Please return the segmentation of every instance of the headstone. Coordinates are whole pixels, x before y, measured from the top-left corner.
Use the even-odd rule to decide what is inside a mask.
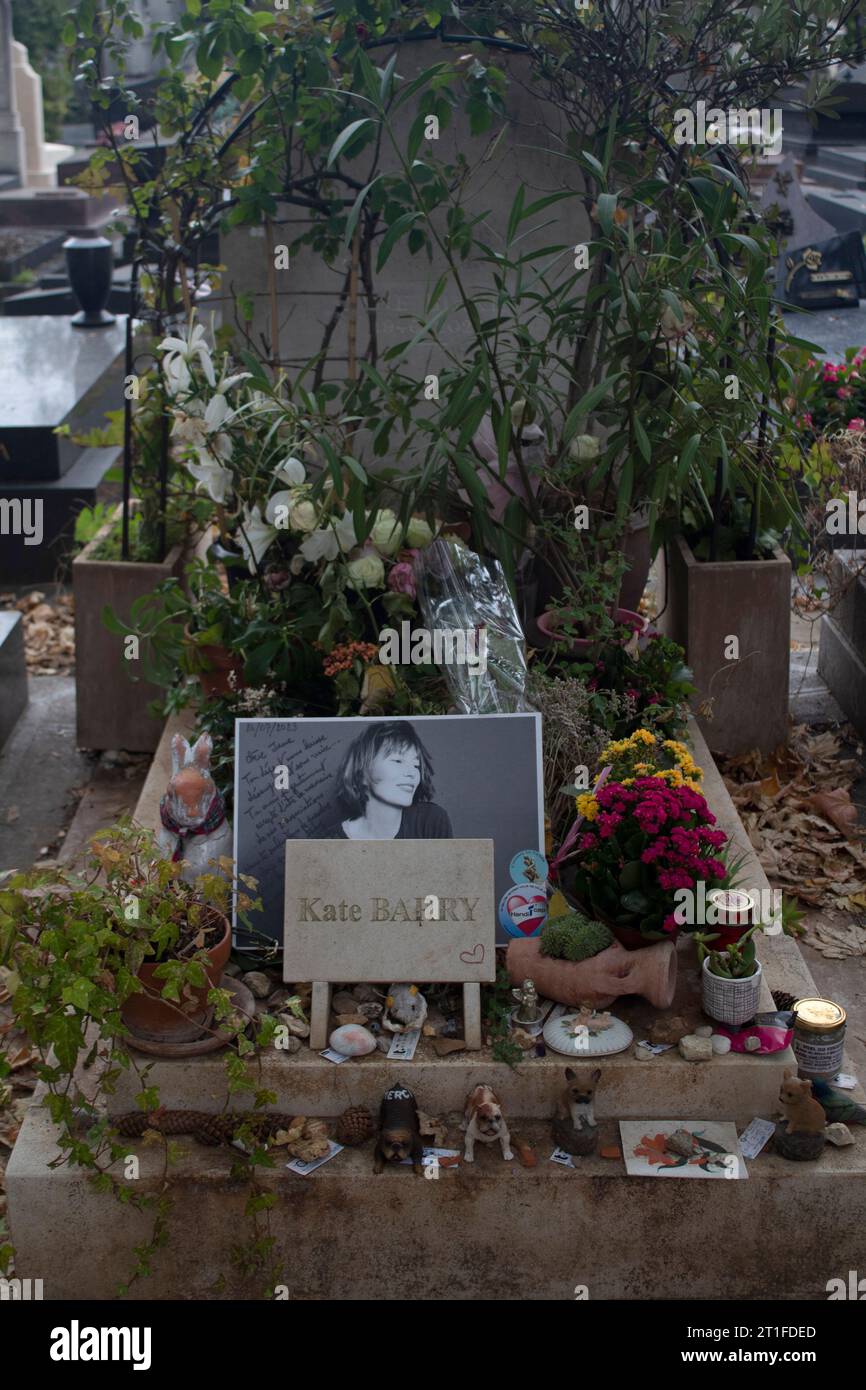
[[[833,237],[837,229],[811,208],[803,193],[795,171],[794,155],[787,155],[770,179],[763,192],[760,203],[760,210],[763,216],[770,215],[771,224],[782,247],[798,248]]]
[[[24,133],[16,108],[12,58],[12,31],[11,0],[0,0],[0,174],[12,175],[18,183],[22,180],[26,164],[25,141]]]
[[[321,987],[335,982],[408,983],[463,983],[468,996],[466,1040],[469,1047],[481,1046],[476,993],[480,983],[496,979],[493,842],[488,839],[423,840],[341,840],[285,841],[284,979],[314,982],[311,1021],[311,1047],[326,1046],[330,990]]]
[[[27,188],[54,189],[57,185],[57,164],[75,151],[72,145],[46,142],[44,132],[42,80],[30,65],[28,51],[25,45],[14,40],[11,44],[14,92],[16,104],[24,134],[25,162],[23,182]]]
[[[0,611],[0,749],[5,744],[27,703],[28,697],[27,673],[23,635],[23,619],[20,611]]]

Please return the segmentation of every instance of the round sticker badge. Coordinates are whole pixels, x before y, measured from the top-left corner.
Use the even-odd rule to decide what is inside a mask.
[[[548,906],[546,893],[543,886],[535,883],[518,883],[504,892],[499,905],[499,923],[508,935],[516,937],[531,937],[539,932],[547,917]]]
[[[516,885],[536,884],[542,887],[546,884],[549,873],[549,869],[547,861],[543,854],[536,850],[528,849],[519,851],[513,858],[509,867],[510,874]]]

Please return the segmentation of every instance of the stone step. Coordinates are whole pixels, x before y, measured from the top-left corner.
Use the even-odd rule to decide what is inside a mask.
[[[861,659],[866,660],[866,536],[856,536],[863,548],[850,549],[840,548],[835,550],[831,562],[831,584],[840,595],[830,615],[834,624],[847,638]]]
[[[105,475],[117,461],[120,451],[113,447],[80,450],[77,462],[60,478],[27,482],[0,480],[0,501],[21,502],[25,521],[30,517],[31,525],[35,516],[32,504],[42,502],[42,538],[40,544],[26,544],[27,537],[20,534],[3,535],[0,550],[0,583],[21,585],[35,581],[54,581],[67,564],[72,545],[75,518],[82,507],[92,507],[98,499]],[[32,505],[29,515],[26,509],[28,503]]]
[[[600,1118],[682,1117],[696,1119],[722,1115],[744,1125],[756,1114],[775,1112],[784,1071],[796,1066],[790,1049],[766,1056],[730,1054],[702,1064],[683,1061],[676,1047],[647,1061],[638,1061],[631,1049],[613,1056],[577,1061],[548,1050],[545,1058],[531,1057],[513,1067],[492,1060],[490,1049],[437,1058],[425,1039],[412,1062],[401,1065],[379,1054],[335,1064],[305,1047],[297,1054],[278,1052],[261,1058],[257,1084],[278,1096],[269,1111],[334,1118],[350,1105],[366,1105],[375,1115],[389,1086],[401,1079],[413,1092],[420,1108],[427,1114],[462,1113],[468,1093],[480,1082],[492,1085],[508,1117],[549,1119],[565,1084],[564,1069],[575,1065],[582,1075],[597,1067],[601,1072],[595,1109]],[[195,1109],[215,1114],[226,1108],[250,1109],[251,1099],[227,1098],[224,1056],[218,1052],[192,1059],[139,1058],[143,1067],[149,1064],[146,1083],[130,1072],[124,1072],[109,1103],[110,1114],[120,1114],[139,1109],[134,1099],[144,1085],[158,1087],[160,1104],[169,1109]],[[611,1008],[620,1017],[626,1018],[634,1003],[631,999]]]
[[[843,630],[837,625],[832,616],[826,615],[822,617],[818,669],[819,674],[826,682],[845,714],[861,735],[866,735],[866,664]]]
[[[522,1120],[511,1132],[532,1145],[538,1161],[534,1169],[503,1161],[498,1149],[478,1144],[474,1163],[440,1170],[436,1181],[414,1176],[409,1167],[391,1167],[374,1176],[372,1144],[344,1150],[306,1178],[277,1165],[256,1170],[260,1185],[277,1196],[268,1221],[292,1301],[573,1299],[582,1284],[591,1299],[826,1299],[828,1281],[866,1266],[866,1152],[862,1143],[838,1150],[828,1146],[817,1163],[792,1163],[767,1150],[747,1163],[748,1179],[735,1181],[662,1177],[628,1178],[622,1159],[576,1158],[570,1168],[549,1161],[554,1147],[549,1125]],[[85,1171],[47,1166],[57,1155],[55,1132],[45,1109],[34,1105],[29,1110],[5,1174],[17,1277],[43,1279],[45,1300],[114,1300],[135,1264],[134,1246],[151,1235],[153,1211],[138,1212],[94,1190]],[[238,1156],[230,1148],[208,1149],[189,1136],[176,1141],[177,1157],[168,1169],[169,1241],[152,1258],[152,1276],[133,1287],[135,1299],[253,1299],[262,1297],[262,1280],[242,1276],[232,1252],[253,1235],[245,1210],[251,1190],[230,1172]],[[141,1165],[133,1185],[138,1196],[166,1192],[163,1145],[140,1142],[131,1145]],[[618,1125],[606,1121],[600,1128],[600,1145],[620,1144]],[[452,1123],[445,1146],[460,1148],[460,1131]]]
[[[23,631],[23,617],[19,611],[0,611],[0,749],[5,744],[28,701],[28,682]]]

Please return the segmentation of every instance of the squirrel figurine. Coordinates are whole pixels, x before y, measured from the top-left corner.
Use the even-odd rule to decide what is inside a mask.
[[[779,1098],[787,1125],[787,1134],[823,1134],[826,1126],[826,1116],[821,1104],[813,1097],[811,1080],[799,1079],[793,1070],[787,1069],[781,1084]]]

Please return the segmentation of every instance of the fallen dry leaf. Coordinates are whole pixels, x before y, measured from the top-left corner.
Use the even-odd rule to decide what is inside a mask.
[[[846,788],[837,788],[833,790],[822,790],[809,797],[807,804],[822,817],[829,821],[846,835],[854,835],[858,833],[857,816],[857,808],[852,801],[849,792]]]

